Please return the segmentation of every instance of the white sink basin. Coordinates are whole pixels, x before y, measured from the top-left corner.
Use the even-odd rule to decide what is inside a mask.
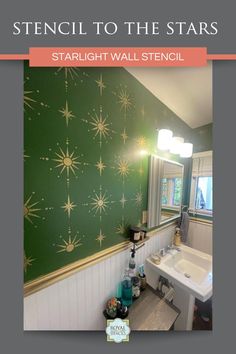
[[[212,296],[212,256],[209,255],[189,247],[183,245],[179,246],[181,251],[172,250],[163,257],[161,259],[161,263],[157,266],[152,260],[150,256],[147,261],[153,269],[154,269],[161,275],[169,279],[172,283],[177,285],[201,301],[205,302],[207,300]]]

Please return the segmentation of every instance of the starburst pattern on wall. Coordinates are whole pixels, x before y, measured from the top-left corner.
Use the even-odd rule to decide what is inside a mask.
[[[102,159],[100,155],[100,160],[95,164],[97,165],[95,165],[98,170],[100,174],[101,177],[103,171],[106,167],[106,166],[102,161]]]
[[[73,120],[71,119],[76,117],[75,116],[69,109],[67,100],[66,99],[65,108],[63,108],[58,112],[62,113],[62,117],[65,119],[67,127],[68,125],[70,120]]]
[[[38,215],[38,212],[41,211],[41,208],[36,207],[40,202],[41,201],[37,201],[32,203],[31,200],[34,194],[33,192],[24,204],[24,215],[25,219],[26,219],[32,224],[34,224],[32,219],[35,218],[40,218],[42,217]]]
[[[142,192],[140,191],[136,193],[134,200],[137,206],[141,206],[143,198]]]
[[[102,243],[106,237],[103,233],[101,229],[100,228],[99,236],[98,234],[95,240],[98,242],[99,242],[100,248],[102,247]]]
[[[60,249],[56,252],[58,253],[67,252],[65,253],[70,253],[76,249],[77,248],[81,246],[82,246],[81,239],[82,238],[78,238],[78,233],[75,234],[74,237],[71,237],[71,231],[69,227],[68,235],[67,239],[65,239],[61,237],[62,243],[63,244],[59,244],[55,245]]]
[[[62,72],[64,72],[64,79],[65,89],[67,93],[69,82],[73,82],[73,85],[77,86],[76,85],[76,80],[78,80],[80,76],[79,73],[79,68],[75,67],[59,67],[55,73],[55,75],[57,75]]]
[[[78,166],[82,164],[81,163],[79,160],[78,162],[79,156],[74,156],[75,154],[75,150],[71,152],[69,152],[69,142],[67,138],[66,146],[66,150],[64,152],[60,146],[59,148],[60,152],[54,154],[59,158],[55,159],[52,160],[58,164],[54,167],[56,168],[60,168],[60,174],[61,174],[65,171],[66,171],[67,179],[67,184],[69,185],[70,172],[72,172],[74,176],[76,176],[76,172],[74,171],[78,170]]]
[[[126,116],[127,111],[132,107],[132,101],[130,96],[127,92],[126,90],[121,89],[119,93],[118,94],[118,103],[120,104],[121,110],[123,110]]]
[[[24,109],[25,111],[27,107],[31,109],[32,110],[34,109],[32,105],[34,104],[32,103],[36,103],[36,99],[35,101],[32,97],[29,96],[34,92],[32,91],[24,91]]]
[[[88,198],[89,202],[82,204],[85,206],[89,207],[89,213],[93,213],[95,215],[93,216],[99,215],[100,223],[102,220],[102,216],[103,214],[107,214],[108,211],[116,201],[112,200],[112,196],[106,191],[102,191],[104,190],[100,184],[99,191],[93,190],[93,194],[89,195]]]
[[[103,91],[106,87],[105,83],[103,82],[103,78],[101,73],[99,79],[95,80],[95,82],[96,82],[99,89],[100,95],[101,97],[103,93]]]
[[[93,116],[92,114],[90,123],[92,126],[92,130],[94,133],[94,138],[99,137],[99,141],[100,147],[102,144],[102,139],[106,139],[109,136],[110,132],[109,125],[110,125],[107,121],[107,117],[103,117],[102,107],[100,107],[99,114],[99,116],[95,111]]]
[[[102,191],[102,187],[100,185],[100,188],[99,193],[94,192],[94,197],[91,198],[92,202],[91,201],[92,208],[95,212],[96,215],[99,212],[100,215],[102,212],[106,212],[106,211],[109,206],[109,198],[107,195],[107,193]]]
[[[137,138],[136,141],[138,147],[141,148],[145,148],[147,145],[147,141],[145,137],[143,136],[141,136]]]
[[[37,259],[33,259],[30,255],[28,258],[24,252],[24,272],[26,273],[28,269],[28,267],[32,266],[32,263]]]
[[[120,235],[125,236],[127,233],[129,227],[127,223],[125,222],[124,217],[125,216],[123,216],[121,221],[117,228],[116,229],[116,233]]]
[[[123,132],[120,134],[123,140],[124,145],[125,144],[127,139],[128,139],[128,136],[126,132],[126,128],[124,128]]]
[[[121,203],[123,209],[125,206],[126,201],[127,203],[127,198],[126,200],[125,196],[123,192],[122,197],[120,200],[120,204]]]
[[[118,160],[117,168],[118,174],[123,177],[123,178],[128,176],[130,172],[129,164],[127,160],[123,159],[122,158],[119,162]]]
[[[57,73],[58,73],[62,71],[64,71],[64,75],[66,80],[70,79],[75,80],[76,76],[78,79],[79,75],[79,69],[75,67],[61,67],[57,69]]]
[[[68,218],[70,218],[70,214],[72,210],[73,211],[76,206],[77,205],[73,203],[75,202],[71,202],[70,197],[68,194],[67,200],[61,208],[63,208],[66,213],[67,211]]]

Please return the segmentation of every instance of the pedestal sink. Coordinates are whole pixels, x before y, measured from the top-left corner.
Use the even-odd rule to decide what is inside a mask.
[[[212,295],[212,256],[209,255],[184,245],[180,245],[179,251],[172,249],[165,256],[161,258],[161,263],[158,265],[153,262],[151,256],[147,260],[147,265],[149,268],[149,277],[152,287],[158,280],[153,279],[154,273],[158,277],[161,275],[168,279],[173,284],[175,291],[174,304],[181,309],[182,314],[176,324],[175,329],[186,330],[192,330],[192,323],[195,299],[196,298],[203,302],[207,301]]]

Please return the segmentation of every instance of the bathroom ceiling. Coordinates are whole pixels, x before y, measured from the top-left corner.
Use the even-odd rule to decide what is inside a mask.
[[[196,128],[208,124],[212,122],[212,65],[210,61],[206,67],[186,68],[154,68],[130,67],[125,69],[130,73],[139,81],[160,100],[192,128]]]

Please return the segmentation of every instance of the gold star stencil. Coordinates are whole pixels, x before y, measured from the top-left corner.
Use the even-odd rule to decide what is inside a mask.
[[[89,130],[88,131],[93,133],[93,140],[98,139],[98,141],[100,148],[102,147],[102,143],[104,142],[108,143],[108,139],[112,139],[112,133],[116,133],[112,129],[112,125],[113,124],[108,121],[108,115],[104,115],[102,106],[100,106],[99,113],[97,113],[94,109],[92,114],[88,112],[89,119],[83,119],[81,120],[90,126]]]
[[[142,204],[143,199],[143,195],[141,191],[137,192],[134,199],[132,200],[134,200],[136,205],[139,206],[143,205]]]
[[[63,206],[60,207],[63,208],[66,213],[67,211],[68,218],[70,218],[70,214],[72,210],[73,211],[76,206],[76,203],[75,205],[72,201],[71,203],[70,197],[69,194],[66,202],[65,202]]]
[[[32,263],[37,259],[33,259],[32,257],[27,257],[25,253],[24,254],[24,272],[27,273],[28,267],[32,266]]]
[[[125,221],[123,216],[121,222],[116,229],[116,233],[122,236],[128,235],[127,234],[129,228],[129,226]]]
[[[123,113],[124,111],[124,118],[126,119],[128,111],[135,107],[134,106],[133,101],[130,94],[127,89],[127,86],[120,85],[116,92],[111,92],[116,96],[117,100],[118,105],[119,103],[120,109]]]
[[[27,107],[31,109],[31,110],[35,109],[33,107],[33,103],[36,103],[36,99],[35,101],[31,96],[31,93],[32,95],[33,91],[24,91],[24,109],[25,111]]]
[[[103,171],[106,167],[106,166],[102,161],[102,159],[100,155],[100,160],[96,163],[95,167],[96,167],[100,174],[101,177]]]
[[[88,196],[89,202],[82,205],[87,206],[89,206],[90,207],[89,212],[94,214],[94,216],[99,215],[99,218],[101,222],[102,220],[102,214],[107,214],[108,210],[111,209],[112,204],[116,202],[114,201],[112,201],[111,198],[112,196],[107,193],[107,191],[103,191],[101,184],[98,193],[95,189],[93,192],[93,194]]]
[[[121,204],[123,209],[124,209],[126,201],[127,202],[128,201],[125,197],[124,192],[122,195],[122,199],[121,197],[120,202]]]
[[[106,87],[105,83],[103,82],[103,78],[101,73],[99,79],[95,80],[95,82],[96,82],[99,89],[100,95],[101,97],[103,93],[103,91]]]
[[[128,136],[126,132],[126,128],[125,127],[123,131],[120,135],[122,138],[124,144],[125,144],[127,139],[128,139]]]
[[[64,76],[64,80],[66,93],[68,90],[69,84],[73,83],[74,86],[77,86],[77,82],[83,83],[83,77],[85,77],[86,78],[90,76],[84,71],[82,72],[79,68],[75,67],[59,67],[55,73],[56,76],[63,72]]]
[[[26,219],[32,224],[34,224],[33,219],[34,218],[41,218],[41,216],[37,214],[42,210],[42,209],[38,207],[38,205],[40,202],[41,201],[37,201],[33,202],[31,201],[33,197],[34,193],[34,191],[26,201],[24,204],[24,215],[25,219]]]
[[[65,107],[66,108],[62,108],[62,109],[58,111],[61,113],[62,113],[62,117],[65,119],[67,127],[68,127],[69,121],[73,119],[71,118],[75,118],[75,115],[71,112],[73,111],[70,111],[68,106],[68,102],[66,100]]]
[[[73,237],[71,234],[71,230],[69,227],[68,232],[68,237],[66,238],[62,238],[64,237],[60,236],[61,241],[63,241],[59,244],[56,244],[57,249],[58,247],[57,253],[70,253],[74,251],[77,248],[81,246],[82,246],[81,238],[79,238],[79,233],[77,232]],[[84,235],[83,237],[85,237]]]
[[[36,228],[37,228],[37,225],[36,220],[38,219],[42,219],[40,220],[45,221],[46,219],[46,217],[42,215],[42,212],[46,212],[50,211],[54,209],[55,208],[51,206],[43,207],[39,204],[42,202],[44,202],[44,198],[41,198],[41,200],[34,201],[35,192],[32,192],[31,194],[26,200],[24,204],[24,218],[28,221]]]
[[[52,161],[57,164],[54,165],[54,169],[51,166],[50,171],[57,170],[59,170],[58,178],[64,175],[66,178],[67,187],[69,187],[71,175],[78,179],[78,173],[84,173],[83,167],[89,165],[87,162],[82,161],[84,155],[82,154],[79,155],[77,151],[77,147],[76,145],[72,151],[70,147],[68,137],[66,143],[66,147],[62,148],[58,142],[57,145],[58,149],[55,151],[51,148],[48,149],[50,154],[52,154],[52,157],[46,156],[41,156],[39,160],[46,161]]]
[[[99,242],[100,248],[102,247],[102,243],[106,237],[105,236],[102,232],[101,228],[98,236],[97,234],[97,236],[95,240],[98,242]]]

